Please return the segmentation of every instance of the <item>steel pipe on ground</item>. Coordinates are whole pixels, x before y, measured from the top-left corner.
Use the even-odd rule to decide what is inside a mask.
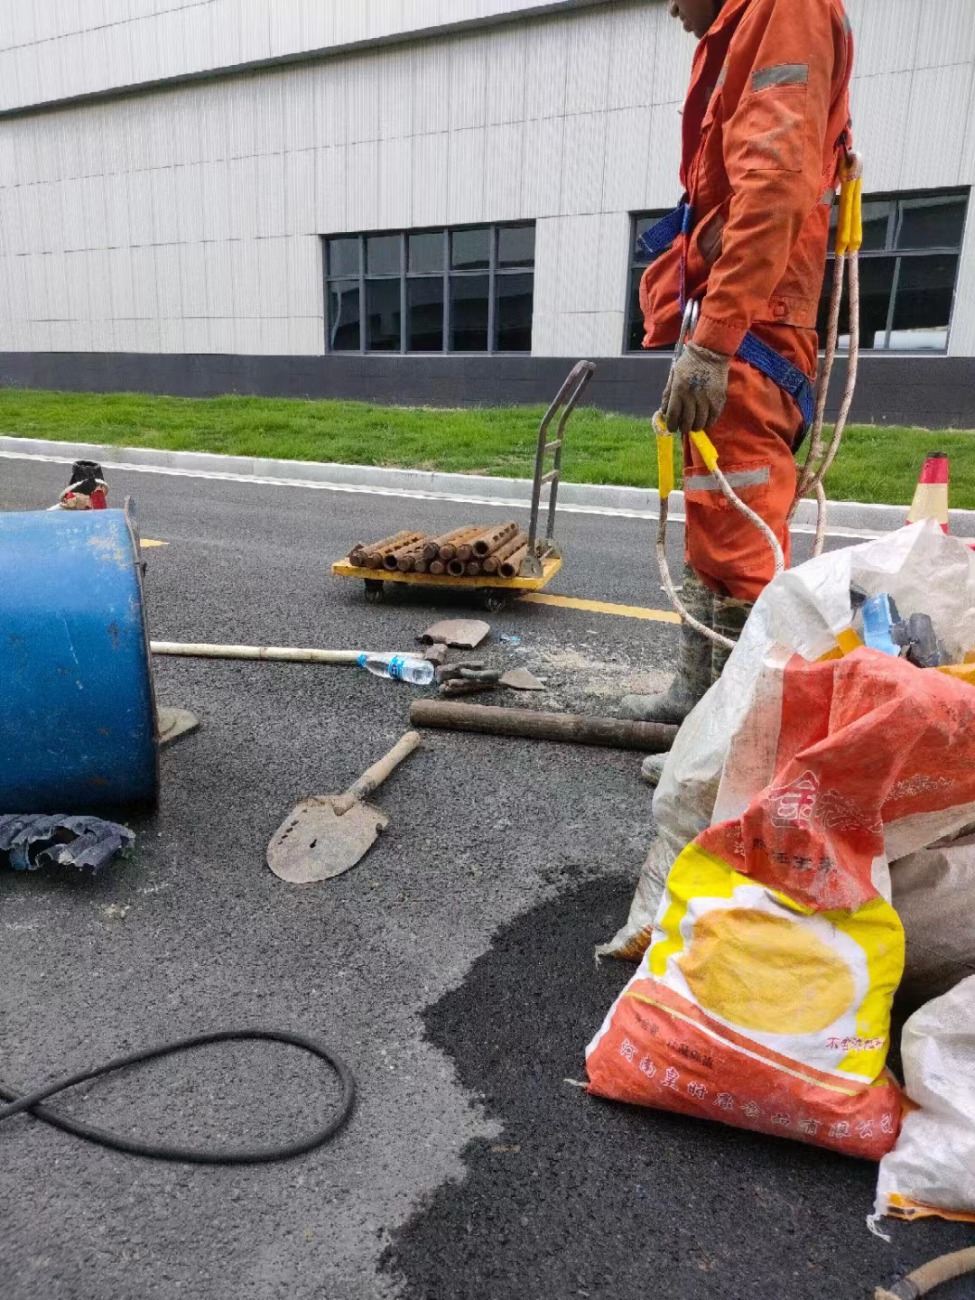
[[[623,719],[548,713],[538,711],[454,704],[441,701],[421,700],[413,702],[409,715],[413,726],[473,732],[484,734],[609,747],[649,753],[667,752],[673,743],[679,728],[662,724],[635,722]]]

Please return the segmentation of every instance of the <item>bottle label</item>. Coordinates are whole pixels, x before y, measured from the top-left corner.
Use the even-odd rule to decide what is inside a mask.
[[[396,680],[403,680],[404,660],[404,656],[394,656],[390,661],[388,668],[390,678]]]

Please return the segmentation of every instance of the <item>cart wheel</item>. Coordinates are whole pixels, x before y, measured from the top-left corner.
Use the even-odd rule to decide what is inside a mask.
[[[383,602],[385,598],[385,585],[382,580],[370,579],[365,579],[365,598],[368,603],[375,604]]]
[[[492,614],[500,613],[509,605],[511,598],[510,593],[496,588],[485,588],[481,594],[481,603],[485,611]]]

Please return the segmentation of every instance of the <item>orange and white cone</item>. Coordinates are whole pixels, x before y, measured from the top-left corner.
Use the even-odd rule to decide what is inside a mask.
[[[936,519],[946,534],[949,530],[949,462],[947,454],[938,452],[927,454],[920,476],[908,517],[908,523],[914,523],[930,518]]]

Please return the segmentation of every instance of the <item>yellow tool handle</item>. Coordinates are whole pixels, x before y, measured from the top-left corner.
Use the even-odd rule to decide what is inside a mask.
[[[696,447],[707,469],[712,473],[718,468],[719,459],[717,451],[707,434],[703,431],[697,431],[690,434],[691,441]]]
[[[667,500],[675,487],[674,456],[675,435],[670,433],[663,421],[661,413],[657,412],[653,418],[653,426],[657,441],[658,467],[658,486],[661,500]],[[690,439],[696,447],[707,469],[712,473],[718,468],[719,458],[715,446],[704,431],[691,432]]]
[[[658,488],[660,499],[665,502],[674,489],[675,485],[674,456],[674,435],[666,428],[661,411],[654,413],[652,424],[657,441],[658,475]]]

